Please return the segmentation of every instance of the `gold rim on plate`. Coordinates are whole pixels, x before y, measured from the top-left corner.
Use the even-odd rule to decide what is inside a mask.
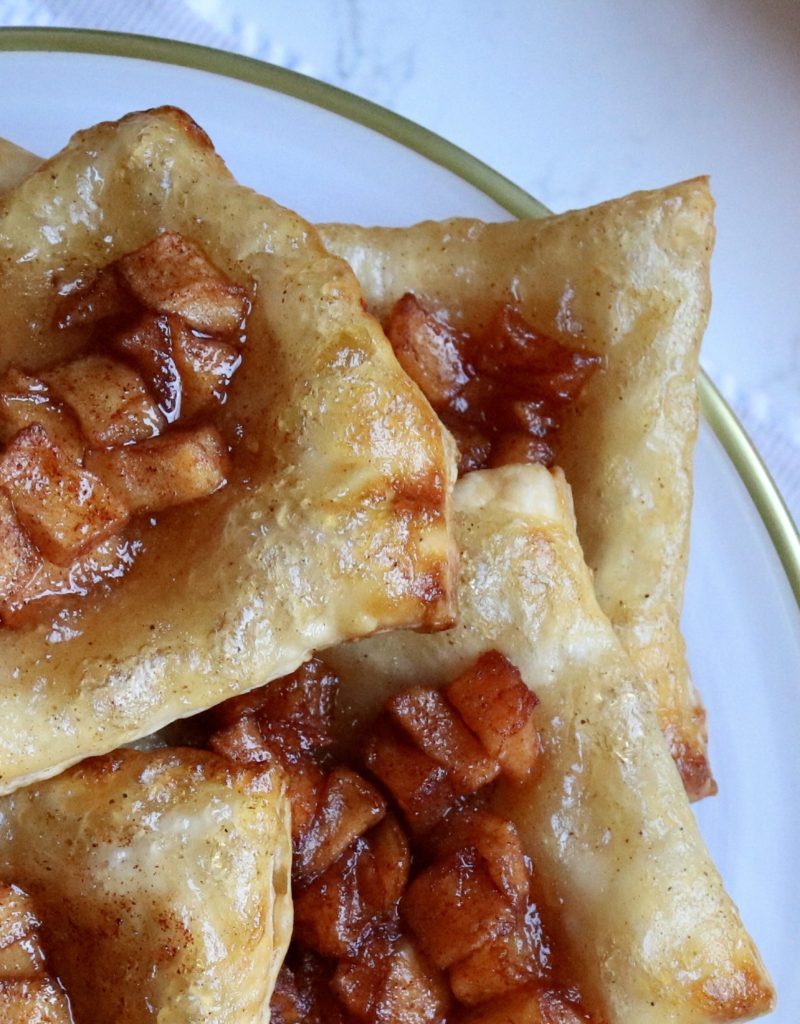
[[[336,87],[256,59],[193,44],[147,36],[93,30],[46,28],[0,28],[0,51],[40,51],[71,52],[149,60],[203,71],[239,80],[300,99],[344,117],[388,137],[441,166],[476,187],[516,217],[541,217],[551,212],[521,188],[457,146],[404,117]],[[701,370],[699,385],[702,412],[734,465],[760,515],[783,566],[795,598],[800,606],[800,534],[771,476],[740,422],[707,374]]]

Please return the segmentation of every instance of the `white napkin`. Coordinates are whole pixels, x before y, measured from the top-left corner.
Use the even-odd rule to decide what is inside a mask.
[[[0,23],[6,25],[51,26],[105,29],[167,37],[241,53],[317,77],[346,88],[354,86],[344,62],[332,50],[322,66],[316,68],[304,55],[285,47],[269,28],[276,20],[272,4],[250,0],[104,0],[11,0],[0,7]],[[800,402],[797,395],[783,393],[780,380],[755,392],[742,379],[747,367],[705,366],[734,409],[770,470],[796,522],[800,522]],[[396,109],[395,97],[380,89],[381,94],[367,97]],[[297,7],[296,17],[314,16],[312,11]],[[344,15],[341,5],[336,8]]]

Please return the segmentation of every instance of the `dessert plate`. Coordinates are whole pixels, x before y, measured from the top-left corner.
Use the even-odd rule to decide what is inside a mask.
[[[396,225],[458,214],[489,219],[541,215],[543,208],[521,190],[457,148],[400,117],[326,85],[244,58],[183,44],[140,37],[61,30],[0,30],[0,77],[16,87],[6,91],[0,114],[0,134],[37,153],[50,154],[63,145],[74,130],[133,110],[169,103],[183,107],[205,128],[238,179],[317,221],[339,220]],[[714,387],[705,377],[701,384],[704,412],[696,456],[696,495],[684,626],[693,674],[709,709],[712,763],[721,793],[696,807],[701,826],[725,880],[774,977],[780,999],[773,1024],[795,1024],[800,1017],[800,898],[800,801],[795,797],[800,763],[800,539],[761,462]]]

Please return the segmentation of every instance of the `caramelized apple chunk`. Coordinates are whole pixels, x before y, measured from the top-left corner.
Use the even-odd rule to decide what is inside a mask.
[[[67,565],[92,547],[124,526],[128,516],[127,510],[96,475],[88,470],[76,466],[66,453],[55,445],[44,428],[34,423],[16,435],[0,457],[0,486],[11,500],[20,522],[42,554],[57,565]]]
[[[384,816],[386,809],[385,801],[375,788],[353,771],[341,767],[336,769],[327,777],[314,820],[306,830],[293,864],[293,872],[296,878],[311,879],[323,871],[347,849],[355,840],[366,832]]]
[[[467,725],[479,738],[485,749],[500,762],[503,772],[518,784],[524,782],[534,770],[540,751],[539,739],[533,715],[539,699],[528,689],[516,667],[497,651],[491,651],[484,654],[446,689],[447,698],[458,711]]]
[[[527,382],[534,396],[551,403],[565,403],[575,400],[589,379],[602,365],[603,357],[590,351],[564,345],[536,330],[525,318],[518,307],[511,304],[504,304],[498,309],[488,330],[478,343],[471,346],[470,357],[478,372],[502,380],[514,380]]]
[[[512,905],[525,907],[529,897],[529,870],[517,829],[509,819],[503,818],[483,808],[470,808],[451,812],[443,821],[431,838],[430,845],[438,857],[455,854],[464,849],[474,849],[479,855],[496,885],[505,895]]]
[[[441,970],[463,959],[484,943],[513,928],[514,912],[507,898],[494,882],[483,860],[474,848],[467,848],[440,858],[413,880],[401,902],[402,916],[426,953]]]
[[[35,423],[43,426],[55,443],[78,462],[82,457],[84,445],[77,426],[71,415],[54,401],[44,381],[11,366],[0,378],[0,441],[5,444],[19,431]]]
[[[407,886],[411,863],[410,849],[402,828],[393,814],[388,813],[369,834],[369,844],[372,857],[363,859],[360,865],[360,887],[366,901],[375,909],[376,913],[394,916],[394,912]]]
[[[241,361],[241,355],[235,347],[223,341],[210,338],[198,337],[182,324],[172,323],[172,351],[174,360],[182,381],[182,414],[189,419],[210,407],[225,400],[227,389]]]
[[[140,542],[128,538],[123,533],[110,536],[64,567],[42,559],[36,571],[8,597],[0,600],[0,616],[6,626],[17,629],[28,628],[56,614],[73,600],[83,598],[97,585],[122,578],[131,567],[140,548]]]
[[[255,716],[261,725],[263,735],[285,754],[317,752],[332,743],[332,724],[336,695],[339,685],[338,677],[319,658],[311,658],[291,674],[280,678],[248,694],[228,700],[215,709],[215,718],[222,725],[234,724],[243,716]]]
[[[100,270],[96,276],[88,283],[71,291],[62,298],[56,310],[55,319],[56,326],[61,329],[79,326],[90,326],[108,318],[115,317],[132,310],[133,304],[129,293],[120,280],[113,264]]]
[[[129,444],[157,436],[165,427],[165,420],[147,389],[141,375],[119,360],[96,354],[91,354],[71,360],[40,374],[56,397],[66,404],[76,416],[90,447],[101,448],[108,446]]]
[[[585,1024],[589,1019],[582,1011],[557,991],[538,984],[530,984],[511,992],[505,996],[482,1005],[457,1018],[457,1024],[521,1024]]]
[[[389,722],[381,722],[367,742],[364,754],[365,763],[370,770],[391,793],[412,830],[419,833],[427,832],[442,819],[456,798],[447,769],[401,737]]]
[[[449,969],[448,978],[453,994],[463,1005],[474,1006],[502,996],[536,978],[538,974],[538,952],[530,931],[524,927],[524,922],[519,922],[518,926],[485,942],[470,954]]]
[[[442,406],[455,396],[468,380],[458,345],[458,336],[444,318],[426,309],[413,294],[407,293],[394,306],[387,327],[387,336],[402,367],[420,388],[434,407]]]
[[[186,431],[173,431],[163,436],[136,445],[90,452],[86,459],[86,466],[100,477],[120,502],[132,513],[159,511],[208,496],[225,484],[229,469],[229,459],[224,442],[215,428],[205,427]]]
[[[325,956],[337,958],[344,957],[355,947],[362,934],[374,916],[374,909],[363,901],[359,876],[359,867],[361,860],[370,856],[369,842],[363,837],[356,840],[344,854],[310,884],[294,895],[294,936],[307,946]]]
[[[137,250],[119,260],[118,267],[122,279],[136,299],[150,309],[180,316],[192,327],[211,334],[234,332],[246,316],[248,300],[245,290],[232,282],[212,265],[197,245],[175,232],[165,232]]]
[[[449,1004],[448,992],[444,980],[423,958],[413,943],[406,939],[396,939],[379,932],[369,937],[359,948],[357,956],[340,962],[333,979],[332,987],[348,1011],[359,1021],[369,1024],[382,1021],[406,1024],[439,1024],[444,1021]]]
[[[173,326],[170,321],[175,321],[174,330],[180,329],[176,318],[170,318],[146,313],[141,315],[128,326],[112,335],[110,344],[113,349],[133,363],[144,379],[150,391],[157,398],[159,410],[169,424],[176,421],[183,412],[181,375],[174,359],[172,342]]]
[[[420,687],[405,690],[387,703],[387,711],[416,746],[434,761],[447,769],[454,792],[458,795],[469,795],[495,779],[501,770],[499,764],[487,755],[482,747],[438,690]]]
[[[0,492],[0,603],[12,600],[32,577],[41,564],[41,558],[19,521],[10,500],[4,493]]]

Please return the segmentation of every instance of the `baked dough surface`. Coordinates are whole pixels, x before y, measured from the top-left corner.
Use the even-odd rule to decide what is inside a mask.
[[[42,938],[51,970],[61,979],[80,1024],[248,1024],[266,1019],[270,996],[292,932],[289,809],[280,772],[256,767],[238,767],[213,754],[183,749],[146,753],[127,749],[82,763],[58,777],[0,799],[0,877],[13,879],[33,897],[42,921]]]
[[[715,790],[706,758],[705,714],[690,679],[679,623],[687,563],[692,494],[692,458],[698,422],[697,356],[710,304],[708,267],[714,237],[713,204],[706,179],[695,179],[665,189],[639,193],[590,208],[542,219],[492,224],[462,218],[398,229],[327,225],[320,230],[328,247],[351,263],[374,315],[384,319],[397,299],[410,290],[435,309],[446,311],[455,325],[474,331],[483,329],[501,303],[515,302],[538,330],[567,344],[579,344],[605,356],[605,371],[594,375],[578,401],[566,413],[563,430],[555,438],[556,462],[563,468],[574,493],[579,535],[600,601],[654,700],[689,793],[695,798]]]
[[[399,627],[439,628],[452,620],[453,551],[448,528],[448,503],[454,471],[453,445],[425,400],[402,372],[379,326],[363,309],[357,283],[347,264],[325,252],[313,227],[299,217],[236,183],[202,131],[184,113],[165,107],[79,132],[62,153],[38,167],[0,201],[0,303],[5,311],[0,370],[11,364],[32,370],[72,356],[87,340],[82,328],[58,331],[51,325],[59,288],[85,278],[166,230],[178,231],[198,244],[219,268],[254,294],[242,363],[218,422],[225,438],[240,437],[228,486],[206,500],[163,514],[156,528],[140,527],[141,554],[123,582],[37,632],[0,631],[0,793],[53,773],[84,757],[107,751],[295,668],[309,653],[345,639]]]
[[[338,647],[324,656],[343,678],[341,717],[349,729],[369,721],[390,694],[409,685],[447,684],[486,649],[497,649],[512,661],[542,702],[536,712],[544,749],[540,775],[519,788],[508,782],[496,792],[495,809],[515,820],[546,895],[545,924],[554,939],[555,956],[565,958],[587,1006],[614,1024],[701,1024],[748,1019],[770,1009],[774,995],[769,977],[706,850],[678,774],[632,664],[598,603],[577,537],[571,498],[562,473],[537,466],[511,466],[469,474],[455,488],[455,518],[461,551],[460,622],[454,629],[432,636],[396,633]]]

